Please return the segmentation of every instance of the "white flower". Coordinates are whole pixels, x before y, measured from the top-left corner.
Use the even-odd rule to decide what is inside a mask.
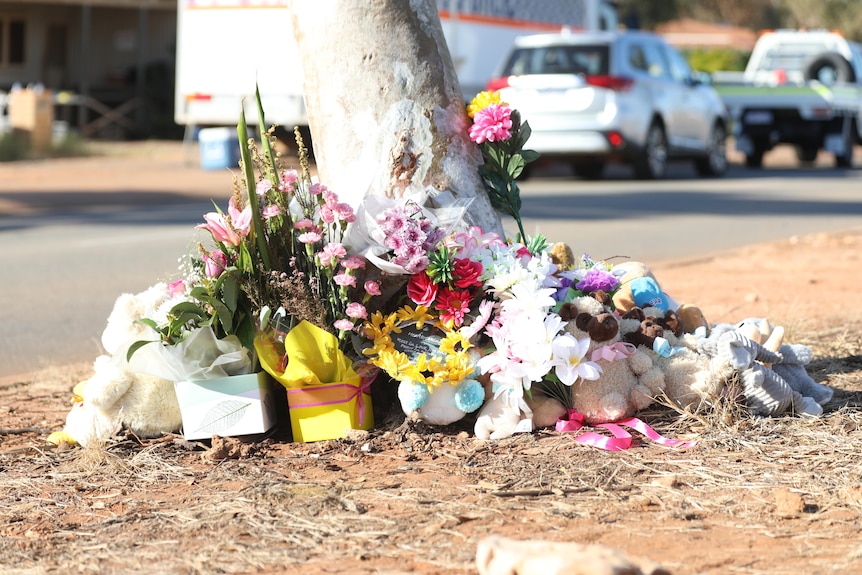
[[[590,338],[576,340],[571,334],[564,334],[554,340],[552,345],[553,351],[553,363],[555,367],[555,373],[562,383],[568,386],[573,385],[578,379],[591,380],[598,379],[602,369],[598,364],[592,361],[584,361],[590,344]]]

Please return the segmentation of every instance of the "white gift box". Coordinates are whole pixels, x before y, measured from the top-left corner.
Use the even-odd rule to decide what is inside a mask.
[[[225,436],[234,436],[264,433],[274,426],[276,419],[275,399],[272,378],[265,372],[203,380],[175,382],[175,389],[181,410],[184,436],[187,440],[208,439],[214,435]]]

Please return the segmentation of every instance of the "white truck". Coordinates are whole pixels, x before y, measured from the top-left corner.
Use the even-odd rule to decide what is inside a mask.
[[[288,0],[178,0],[176,67],[175,122],[186,126],[234,126],[238,119],[241,99],[252,97],[258,84],[268,121],[289,127],[307,125],[303,96],[302,69],[291,31],[292,19],[288,9]],[[493,73],[501,56],[519,35],[559,30],[564,27],[589,30],[617,28],[616,12],[612,0],[438,0],[437,4],[445,37],[466,101],[483,89]],[[246,111],[250,123],[256,122],[256,110],[250,105]]]
[[[756,43],[743,74],[736,76],[724,73],[714,75],[716,90],[729,110],[737,150],[745,155],[747,167],[761,167],[765,153],[780,144],[795,145],[798,160],[805,165],[813,162],[821,149],[833,154],[837,168],[852,166],[854,146],[862,140],[862,45],[846,40],[840,33],[822,30],[779,30],[763,33]]]

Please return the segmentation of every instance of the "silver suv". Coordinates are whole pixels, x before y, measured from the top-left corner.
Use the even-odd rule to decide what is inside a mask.
[[[726,147],[727,119],[725,106],[713,89],[696,78],[683,57],[656,35],[642,32],[565,32],[558,34],[526,36],[517,39],[509,55],[504,59],[498,76],[488,84],[488,90],[500,90],[502,100],[518,110],[533,130],[527,146],[545,156],[569,159],[579,177],[599,179],[607,161],[632,163],[637,177],[646,179],[663,178],[669,159],[693,159],[699,175],[722,176],[727,168]]]

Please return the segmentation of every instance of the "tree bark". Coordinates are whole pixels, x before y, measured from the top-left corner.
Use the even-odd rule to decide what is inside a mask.
[[[482,161],[480,151],[468,138],[469,122],[434,0],[295,0],[291,3],[293,29],[303,66],[305,101],[320,180],[356,208],[366,195],[421,198],[428,207],[452,206],[459,200],[469,200],[465,222],[502,235],[500,215],[492,208],[477,170]]]

